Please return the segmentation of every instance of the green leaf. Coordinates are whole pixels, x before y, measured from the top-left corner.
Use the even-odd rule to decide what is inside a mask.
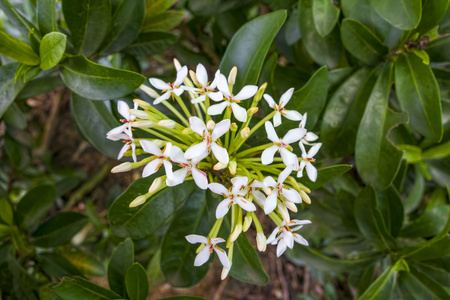
[[[327,183],[340,176],[346,173],[353,168],[351,165],[347,165],[341,164],[343,165],[335,165],[319,169],[318,170],[318,176],[315,182],[310,181],[307,177],[298,178],[297,180],[312,190],[318,189]]]
[[[327,37],[322,37],[317,31],[314,23],[312,3],[312,0],[299,0],[298,9],[298,18],[300,30],[304,47],[308,53],[313,59],[316,62],[321,65],[325,65],[329,68],[332,69],[336,67],[341,56],[342,45],[340,40],[339,29],[335,28]]]
[[[120,51],[129,45],[138,37],[145,18],[145,0],[123,0],[115,10],[111,23],[104,41],[102,53],[105,54],[111,54]]]
[[[87,277],[95,276],[96,277],[101,277],[105,276],[106,271],[103,263],[99,261],[96,257],[90,254],[80,251],[66,250],[60,254],[66,259],[74,266],[79,270]]]
[[[111,112],[102,101],[93,101],[73,93],[72,92],[71,109],[73,118],[77,127],[82,134],[94,147],[105,155],[112,158],[116,159],[119,152],[123,145],[120,143],[106,139],[106,133],[110,130],[120,125]]]
[[[18,99],[26,99],[34,97],[41,94],[46,94],[52,91],[56,88],[64,85],[63,81],[59,76],[55,77],[50,77],[44,76],[46,77],[40,77],[33,80],[27,83],[17,96]]]
[[[376,69],[371,70],[367,68],[362,68],[357,71],[342,84],[331,97],[325,109],[324,115],[322,119],[321,136],[326,142],[323,146],[325,151],[332,157],[338,157],[352,154],[355,148],[356,134],[368,100],[376,80]]]
[[[323,37],[327,36],[332,30],[337,23],[340,11],[336,6],[334,6],[332,1],[326,0],[312,0],[312,8],[313,18],[316,29],[319,34]]]
[[[40,60],[39,56],[35,53],[31,47],[25,43],[15,38],[0,30],[0,40],[2,41],[0,44],[0,54],[3,54],[22,64],[35,66],[39,64]]]
[[[444,255],[450,253],[450,240],[448,237],[444,237],[446,238],[441,239],[433,244],[418,251],[408,257],[408,260],[415,261],[424,261],[442,258],[443,256]]]
[[[393,290],[395,285],[396,277],[396,267],[401,263],[400,259],[394,266],[390,266],[384,270],[382,274],[374,281],[358,299],[359,300],[365,300],[380,299],[378,300],[386,299],[390,299]]]
[[[160,264],[164,275],[172,286],[179,287],[188,287],[197,284],[207,274],[210,265],[207,263],[199,267],[194,266],[194,260],[196,256],[196,250],[200,244],[189,244],[184,237],[191,234],[197,234],[207,236],[211,227],[208,220],[208,215],[214,211],[211,207],[208,207],[208,200],[205,191],[198,189],[186,200],[185,206],[176,213],[172,222],[165,236],[161,246],[161,259]]]
[[[377,205],[377,196],[373,187],[372,186],[368,186],[364,188],[356,199],[354,206],[354,213],[356,222],[360,230],[368,242],[372,243],[378,249],[391,251],[396,249],[397,245],[396,241],[389,232],[382,215]]]
[[[269,280],[269,276],[265,271],[262,265],[257,253],[244,233],[242,233],[234,243],[233,257],[231,269],[229,274],[233,277],[241,281],[252,284],[263,286],[268,284]]]
[[[450,299],[450,293],[440,284],[428,276],[426,273],[418,271],[417,269],[412,266],[411,266],[410,270],[412,271],[410,273],[414,279],[438,299]]]
[[[426,33],[432,29],[441,22],[448,8],[450,0],[436,0],[430,1],[423,1],[422,13],[422,17],[418,26],[416,29],[419,33],[421,35]]]
[[[402,152],[396,148],[393,144],[387,137],[390,130],[393,126],[407,121],[407,115],[394,113],[387,108],[388,101],[392,77],[392,65],[387,64],[376,82],[369,99],[357,133],[355,153],[357,170],[366,184],[373,184],[379,189],[385,189],[392,183],[397,173],[400,166],[402,156]]]
[[[82,56],[73,56],[65,59],[61,66],[61,75],[66,85],[72,90],[79,95],[90,99],[101,100],[107,100],[121,97],[133,92],[136,89],[145,81],[145,77],[139,74],[129,71],[110,68],[102,66],[91,61]]]
[[[13,219],[14,217],[14,213],[11,204],[5,199],[0,199],[0,220],[9,225],[12,225],[14,221]]]
[[[425,188],[425,180],[419,168],[415,166],[415,179],[414,184],[404,204],[405,213],[408,214],[415,210],[420,204],[422,200]]]
[[[375,64],[383,60],[388,51],[387,47],[383,45],[381,41],[363,24],[355,20],[350,19],[346,19],[342,22],[341,29],[341,35],[344,47],[355,57],[368,64]]]
[[[130,208],[129,203],[142,193],[147,192],[148,188],[156,177],[151,176],[139,179],[129,186],[127,190],[116,199],[109,209],[108,216],[113,234],[119,237],[143,238],[153,233],[167,221],[185,202],[195,190],[196,186],[193,181],[189,181],[177,186],[163,189],[150,197],[144,204],[135,208]]]
[[[449,142],[443,143],[429,149],[423,152],[422,157],[422,158],[427,159],[435,159],[442,158],[446,157],[450,155],[450,140]]]
[[[110,0],[98,0],[94,1],[88,0],[62,0],[62,8],[67,25],[71,33],[71,40],[74,46],[76,53],[80,53],[88,57],[95,53],[101,44],[107,32],[111,19],[111,7]]]
[[[36,28],[30,23],[30,22],[11,5],[8,0],[0,0],[0,8],[7,17],[10,22],[14,25],[14,27],[18,29],[24,37],[28,37],[29,31]]]
[[[159,31],[148,31],[150,32],[141,33],[135,41],[130,45],[124,49],[124,52],[134,55],[139,56],[149,56],[154,55],[160,53],[165,50],[172,46],[177,42],[178,38],[177,36],[169,32]]]
[[[430,237],[439,233],[446,224],[448,213],[449,215],[450,208],[447,204],[442,204],[435,207],[430,210],[425,212],[404,227],[400,234],[403,237],[413,238],[424,237]]]
[[[400,196],[396,189],[392,185],[384,191],[377,191],[377,203],[382,215],[386,227],[390,233],[393,237],[397,237],[402,229],[404,216],[404,210],[402,201]]]
[[[176,0],[146,0],[146,17],[155,16],[165,11],[175,4]]]
[[[13,102],[9,107],[5,113],[3,117],[3,118],[7,124],[12,126],[18,129],[25,130],[27,126],[27,116],[15,102]]]
[[[404,152],[403,155],[404,161],[405,159],[408,164],[412,164],[419,163],[421,160],[422,150],[420,147],[412,145],[402,144],[401,145],[397,145],[398,148]]]
[[[32,244],[41,247],[56,247],[69,242],[75,234],[77,234],[88,222],[88,218],[82,214],[74,212],[61,212],[54,215],[47,221],[38,227],[37,230],[32,233]]]
[[[408,112],[411,120],[411,126],[421,134],[436,141],[440,141],[443,133],[442,120],[442,112],[439,87],[430,67],[422,63],[421,59],[413,55],[400,55],[395,64],[396,93],[401,106],[403,110]]]
[[[145,32],[153,30],[162,30],[167,31],[172,29],[180,24],[184,17],[184,11],[171,10],[167,11],[161,13],[154,16],[148,17],[146,18],[142,27],[142,31]]]
[[[286,18],[286,11],[276,11],[271,13],[260,16],[243,25],[236,33],[228,45],[219,67],[222,73],[227,75],[234,66],[238,67],[238,71],[234,89],[236,92],[241,90],[243,86],[248,85],[256,84],[269,48],[276,35],[280,29]]]
[[[448,272],[448,268],[449,256],[445,255],[444,257],[433,260],[423,261],[417,261],[411,264],[418,272],[424,273],[429,277],[434,280],[438,283],[448,287],[450,286],[450,273]],[[440,253],[449,253],[448,248]]]
[[[120,299],[120,296],[115,293],[114,292],[94,284],[84,279],[75,277],[74,279],[66,278],[58,285],[54,289],[55,293],[59,296],[65,300],[79,300],[77,299],[95,300]]]
[[[44,36],[40,45],[40,51],[41,61],[40,65],[41,69],[45,70],[50,69],[57,65],[63,57],[65,51],[66,45],[66,37],[64,34],[57,32],[51,32]]]
[[[417,50],[415,49],[411,52],[414,54],[419,58],[422,60],[423,64],[428,65],[429,65],[430,61],[430,60],[429,56],[425,50]]]
[[[37,256],[39,265],[48,276],[54,276],[60,278],[64,276],[83,276],[82,272],[71,263],[67,259],[61,255],[57,253],[42,253]]]
[[[126,273],[134,261],[134,250],[133,243],[131,239],[127,238],[124,242],[120,243],[114,250],[111,256],[108,266],[108,280],[110,289],[117,293],[125,298],[127,296],[126,292],[125,281]]]
[[[22,198],[17,206],[16,213],[17,211],[17,218],[18,224],[22,225],[26,228],[30,229],[38,223],[47,213],[47,212],[53,205],[56,200],[56,194],[55,189],[53,185],[40,185],[28,191],[23,198]]]
[[[450,36],[445,36],[433,41],[427,45],[427,52],[430,58],[431,63],[432,62],[450,62],[450,54],[448,50],[450,46]]]
[[[126,274],[126,289],[130,300],[146,300],[149,293],[149,283],[147,274],[144,268],[138,263],[135,263],[129,267]]]
[[[56,0],[37,0],[36,5],[37,19],[40,33],[45,34],[54,31],[58,31],[57,23],[56,6]]]
[[[418,25],[421,18],[422,13],[421,0],[400,0],[396,1],[386,0],[371,0],[372,5],[379,15],[391,24],[391,25],[403,30],[409,30],[414,29]]]

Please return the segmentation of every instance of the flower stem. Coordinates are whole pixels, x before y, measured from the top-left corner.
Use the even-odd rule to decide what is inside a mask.
[[[191,116],[191,115],[183,100],[182,100],[180,96],[175,95],[175,98],[180,106],[187,117],[188,118],[192,117]]]
[[[188,121],[182,115],[167,101],[163,101],[162,104],[163,104],[177,116],[185,125],[185,126],[189,127],[190,126]]]
[[[257,147],[251,148],[242,152],[236,154],[236,158],[239,158],[247,156],[252,153],[264,150],[272,145],[273,145],[273,143],[269,143]],[[235,148],[232,149],[235,150]]]

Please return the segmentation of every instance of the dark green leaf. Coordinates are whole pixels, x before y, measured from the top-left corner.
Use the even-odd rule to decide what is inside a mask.
[[[66,259],[74,266],[79,270],[87,277],[95,276],[96,277],[101,277],[105,276],[106,271],[103,263],[99,261],[96,257],[90,254],[84,252],[72,250],[66,250],[60,254]]]
[[[240,91],[244,85],[249,85],[256,84],[266,56],[270,46],[276,35],[280,29],[286,18],[286,11],[276,11],[274,12],[260,16],[242,26],[233,37],[228,46],[222,60],[219,68],[223,74],[228,74],[231,69],[236,66],[238,70],[234,91]]]
[[[444,37],[443,37],[433,41],[427,45],[427,49],[426,49],[429,56],[431,62],[450,62],[450,54],[448,50],[450,46],[450,36],[446,36]]]
[[[396,1],[384,0],[371,0],[372,5],[381,17],[382,17],[392,25],[403,30],[409,30],[414,29],[418,25],[421,18],[422,11],[421,4],[421,0],[400,0]]]
[[[450,253],[450,240],[448,237],[444,237],[446,238],[441,239],[433,244],[418,251],[408,257],[408,260],[417,261],[424,261],[442,258],[446,254]]]
[[[437,299],[450,299],[450,293],[445,290],[443,286],[428,276],[426,273],[418,271],[417,269],[412,266],[410,268],[411,272],[410,273],[414,278],[416,280],[425,288],[429,290]]]
[[[113,292],[90,282],[81,278],[77,278],[71,279],[66,277],[61,283],[54,288],[55,293],[59,296],[65,300],[77,300],[81,299],[88,300],[99,300],[116,299],[120,299],[120,296]]]
[[[423,152],[422,157],[422,158],[427,159],[434,159],[443,158],[449,156],[450,156],[450,141],[445,143],[444,143],[431,148]]]
[[[63,57],[65,51],[66,45],[66,37],[64,34],[57,32],[51,32],[44,36],[40,45],[40,51],[41,61],[40,65],[41,69],[45,70],[50,69],[57,65]]]
[[[340,176],[352,169],[352,165],[334,165],[332,166],[327,167],[319,169],[318,170],[318,176],[316,181],[314,182],[310,181],[309,178],[304,177],[297,180],[312,190],[318,189],[327,183]]]
[[[408,214],[415,210],[420,204],[421,203],[425,188],[425,180],[423,176],[418,167],[416,167],[415,170],[416,177],[415,178],[414,185],[411,190],[404,204],[405,213]]]
[[[52,276],[60,278],[64,276],[81,276],[84,274],[65,258],[61,255],[56,253],[43,253],[38,256],[39,265],[48,276]]]
[[[171,11],[166,11],[156,15],[149,18],[146,18],[142,27],[142,31],[146,32],[152,30],[162,30],[166,31],[172,29],[180,24],[184,17],[184,11],[169,10]]]
[[[0,0],[0,8],[7,17],[10,22],[14,25],[14,27],[18,29],[24,37],[28,37],[29,31],[36,28],[30,23],[30,22],[11,5],[8,0]]]
[[[427,261],[417,261],[412,264],[417,271],[426,275],[440,284],[444,285],[449,288],[450,284],[450,274],[448,268],[449,256],[447,255],[441,258],[435,260]],[[444,249],[447,250],[440,253],[449,253],[448,249]]]
[[[0,44],[0,53],[5,55],[20,63],[27,65],[38,65],[40,61],[39,57],[33,50],[30,46],[23,42],[15,38],[0,30],[0,40],[2,41]]]
[[[123,0],[115,10],[111,23],[104,41],[103,54],[111,54],[120,51],[129,45],[138,37],[145,18],[145,0]]]
[[[450,0],[429,0],[427,1],[423,1],[422,13],[422,17],[418,26],[416,30],[421,34],[425,34],[426,33],[437,25],[443,18],[448,8]]]
[[[9,225],[12,225],[13,223],[13,219],[14,215],[12,207],[8,200],[4,199],[0,199],[0,220]]]
[[[37,19],[40,33],[43,35],[53,31],[58,31],[57,23],[56,6],[56,0],[37,0],[36,5]]]
[[[127,271],[125,280],[126,282],[126,289],[130,300],[146,300],[149,293],[149,283],[147,274],[144,268],[138,263],[135,263],[129,267]]]
[[[37,230],[32,233],[32,244],[41,247],[56,247],[69,242],[75,234],[76,234],[88,223],[88,218],[82,214],[74,212],[60,212],[51,217],[50,219],[38,227]]]
[[[111,20],[111,7],[110,0],[99,0],[95,1],[87,0],[63,0],[62,7],[65,19],[71,33],[71,40],[74,46],[76,53],[80,53],[88,57],[94,53],[98,49],[104,38]]]
[[[61,74],[64,81],[67,86],[76,93],[86,98],[98,100],[107,100],[121,97],[133,92],[136,89],[145,81],[145,77],[139,74],[130,71],[108,68],[92,62],[82,56],[73,56],[65,59],[61,66]]]
[[[26,99],[34,97],[38,95],[48,93],[52,91],[56,88],[64,85],[62,79],[58,76],[56,77],[40,77],[29,82],[25,86],[20,92],[17,96],[18,99]]]
[[[312,8],[313,18],[316,29],[319,34],[323,37],[327,36],[332,30],[336,24],[338,20],[339,14],[340,12],[338,8],[334,6],[332,1],[328,0],[313,0],[312,4]]]
[[[163,12],[168,9],[175,4],[176,0],[146,0],[146,17],[154,16],[159,14]]]
[[[377,299],[381,300],[386,299],[390,299],[393,290],[395,285],[396,277],[395,266],[390,266],[384,270],[382,274],[374,281],[358,299],[359,300],[369,300]],[[396,263],[396,267],[398,265],[400,261]]]
[[[396,92],[398,99],[403,110],[408,112],[411,120],[411,126],[423,135],[436,141],[440,141],[443,133],[442,120],[442,112],[439,87],[430,67],[424,64],[419,58],[414,55],[400,55],[395,64],[395,70]]]
[[[341,29],[341,35],[344,47],[355,57],[368,64],[375,64],[381,61],[388,51],[388,48],[382,44],[382,43],[366,26],[359,22],[351,19],[346,19],[342,22]]]
[[[395,147],[387,137],[389,132],[392,127],[407,120],[407,115],[394,113],[387,108],[388,101],[392,77],[392,65],[386,65],[380,76],[376,82],[369,99],[357,133],[355,153],[357,170],[364,181],[368,184],[373,184],[380,189],[384,189],[392,183],[400,166],[402,156],[402,152]]]
[[[422,237],[430,237],[437,234],[442,230],[446,223],[450,208],[447,204],[441,204],[424,213],[410,223],[404,227],[400,234],[403,237],[413,238]]]
[[[56,200],[56,194],[55,189],[53,185],[40,185],[28,191],[18,204],[16,209],[17,213],[17,219],[18,223],[29,229],[36,225],[47,213],[47,212],[53,205]]]
[[[403,225],[404,211],[403,205],[399,194],[395,188],[391,185],[389,188],[383,191],[377,191],[377,202],[387,229],[394,238],[398,236]]]
[[[111,206],[108,213],[108,218],[110,221],[113,234],[120,237],[143,238],[153,233],[167,221],[185,202],[195,190],[197,187],[193,181],[189,181],[177,186],[163,189],[150,197],[144,204],[135,208],[130,208],[129,205],[137,196],[147,191],[152,182],[156,177],[151,175],[150,177],[138,179],[132,184],[128,188]]]
[[[160,53],[165,50],[174,45],[178,39],[178,37],[170,32],[158,31],[148,31],[150,32],[141,33],[136,40],[130,45],[124,49],[124,52],[134,55],[139,56],[149,56],[154,55]]]
[[[27,126],[27,116],[15,102],[13,102],[9,107],[5,113],[3,117],[3,118],[8,125],[10,125],[18,129],[25,130]]]
[[[124,242],[118,245],[113,252],[110,259],[108,266],[108,280],[110,289],[117,293],[123,297],[126,297],[125,279],[127,271],[134,262],[134,250],[133,243],[131,239],[127,238]]]

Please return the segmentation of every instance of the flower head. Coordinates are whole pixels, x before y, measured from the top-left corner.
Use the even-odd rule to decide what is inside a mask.
[[[194,93],[199,94],[200,96],[191,100],[191,103],[199,103],[205,101],[206,97],[207,96],[215,101],[220,101],[223,97],[222,93],[215,90],[217,86],[217,80],[220,74],[220,70],[216,70],[215,78],[210,84],[208,80],[208,75],[206,69],[202,64],[198,64],[196,71],[193,75],[191,72],[191,77],[195,77],[194,83],[196,80],[199,86],[196,88],[185,88]]]
[[[214,250],[218,256],[221,263],[224,267],[229,269],[231,266],[230,262],[225,251],[215,244],[221,243],[226,241],[221,238],[214,238],[206,237],[194,234],[192,234],[185,237],[189,243],[193,244],[198,243],[206,244],[205,246],[197,255],[194,261],[194,266],[201,266],[209,260],[210,256]]]
[[[178,163],[181,168],[173,172],[173,177],[171,180],[167,178],[166,182],[168,186],[174,186],[182,183],[185,179],[191,173],[194,180],[198,187],[205,190],[208,186],[208,181],[207,176],[205,172],[197,169],[196,165],[203,159],[207,156],[201,156],[191,159],[186,159],[183,152],[180,148],[176,146],[172,146],[170,157],[172,161]]]
[[[266,94],[262,95],[270,107],[274,109],[275,113],[273,118],[273,122],[275,127],[281,125],[282,121],[281,115],[288,119],[294,121],[298,121],[302,120],[302,116],[299,112],[292,110],[287,110],[285,107],[289,101],[293,94],[295,88],[291,88],[285,92],[280,98],[279,104],[277,105],[274,100],[270,95]]]
[[[299,165],[298,170],[297,177],[302,177],[303,175],[303,171],[306,167],[306,171],[308,176],[311,181],[315,182],[317,178],[318,172],[317,174],[317,170],[312,164],[315,160],[313,157],[317,154],[323,143],[319,143],[310,148],[310,149],[307,153],[302,142],[300,142],[299,145],[302,151],[302,160]]]
[[[163,101],[169,99],[172,94],[179,96],[183,93],[184,89],[180,86],[183,82],[187,76],[188,70],[186,66],[184,66],[177,71],[176,79],[173,83],[169,82],[167,83],[157,78],[150,78],[150,83],[156,88],[165,92],[159,97],[154,100],[153,105],[157,105]]]
[[[300,235],[293,232],[303,227],[303,225],[312,223],[308,220],[292,220],[289,222],[284,221],[278,226],[277,226],[267,240],[267,244],[277,245],[277,257],[281,256],[285,251],[287,247],[292,249],[294,245],[294,241],[300,244],[307,246],[309,245],[307,241]],[[290,226],[297,226],[294,228],[290,228]]]
[[[172,145],[171,143],[167,143],[165,147],[162,151],[157,145],[150,141],[146,140],[142,140],[140,143],[144,151],[148,153],[153,154],[153,160],[148,163],[144,168],[142,176],[147,177],[157,172],[162,165],[164,166],[168,180],[173,180],[172,164],[168,160],[170,156]]]

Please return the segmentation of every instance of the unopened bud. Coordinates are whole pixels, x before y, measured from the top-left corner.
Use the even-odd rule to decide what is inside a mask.
[[[260,252],[264,252],[266,250],[267,242],[266,237],[263,232],[257,232],[256,239],[257,243],[257,247]]]
[[[140,89],[146,93],[146,94],[155,99],[159,97],[160,95],[153,89],[143,84],[140,87]]]
[[[272,192],[272,189],[269,187],[263,187],[263,191],[268,195],[266,196],[270,196]]]
[[[290,201],[285,201],[283,202],[285,206],[289,209],[294,212],[297,212],[298,210],[297,206],[292,202]]]
[[[143,120],[145,121],[138,121],[132,122],[132,127],[139,128],[150,128],[154,127],[155,123],[155,122],[147,120]]]
[[[228,77],[228,84],[232,86],[235,84],[236,77],[237,75],[237,68],[235,65],[231,70]]]
[[[230,127],[230,131],[235,132],[238,130],[238,125],[234,122],[232,123],[231,123]]]
[[[142,196],[139,196],[130,203],[129,206],[131,208],[139,206],[146,202],[147,198],[145,195],[140,195]]]
[[[224,164],[220,162],[219,162],[215,165],[214,165],[213,169],[217,171],[220,170],[225,169],[227,166],[227,164]]]
[[[192,70],[190,70],[189,73],[192,80],[195,85],[199,87],[200,85],[197,80],[197,78],[195,72]]]
[[[150,115],[146,112],[141,110],[133,109],[129,109],[130,114],[131,114],[137,117],[138,118],[143,119],[147,119],[149,116]]]
[[[300,190],[299,193],[304,202],[308,204],[311,204],[311,200],[309,196],[308,196],[304,190]]]
[[[242,223],[237,223],[230,237],[230,242],[233,243],[239,236],[242,232]]]
[[[221,275],[221,280],[223,280],[227,277],[230,270],[230,269],[223,267]]]
[[[247,114],[249,117],[252,116],[259,110],[258,107],[251,107],[251,108],[247,110]]]
[[[231,174],[231,175],[235,175],[236,174],[237,162],[234,160],[233,160],[229,162],[228,167]]]
[[[311,190],[307,187],[301,183],[298,183],[299,189],[300,189],[306,192],[307,193],[311,193]]]
[[[211,120],[209,120],[206,125],[207,125],[207,129],[210,131],[211,131],[213,130],[215,126],[215,122]]]
[[[182,67],[179,61],[175,58],[174,57],[173,62],[175,67],[177,71],[182,68]]]
[[[278,206],[278,210],[282,217],[286,222],[289,222],[290,220],[290,216],[288,211],[285,205],[280,205],[280,203]]]
[[[164,147],[166,144],[166,142],[158,139],[154,139],[156,140],[152,140],[153,143],[160,148]]]
[[[151,108],[150,102],[149,104],[148,102],[138,99],[134,99],[133,102],[138,104],[138,106],[144,109],[148,109]]]
[[[243,226],[242,230],[244,231],[242,232],[246,232],[248,230],[252,223],[252,214],[248,213],[247,213],[244,219]]]
[[[147,192],[151,194],[158,190],[162,185],[162,181],[161,177],[159,177],[155,179]]]
[[[126,172],[131,170],[133,166],[133,164],[129,162],[125,162],[112,168],[111,173],[115,173]]]
[[[293,150],[292,146],[288,145],[287,145],[286,149],[288,149],[291,153]]]
[[[260,88],[258,90],[254,97],[255,101],[258,102],[260,101],[264,93],[267,86],[267,83],[263,83],[265,84],[262,84]]]
[[[184,129],[183,129],[182,133],[186,135],[192,134],[194,131],[190,128],[192,127],[188,127]]]
[[[249,137],[250,129],[249,127],[244,127],[246,128],[242,129],[240,133],[242,138],[247,138]]]
[[[286,181],[292,185],[295,190],[300,191],[300,188],[295,178],[291,176],[288,176]]]
[[[162,120],[158,122],[158,125],[164,127],[172,129],[175,128],[175,127],[177,123],[175,121],[171,120]]]

